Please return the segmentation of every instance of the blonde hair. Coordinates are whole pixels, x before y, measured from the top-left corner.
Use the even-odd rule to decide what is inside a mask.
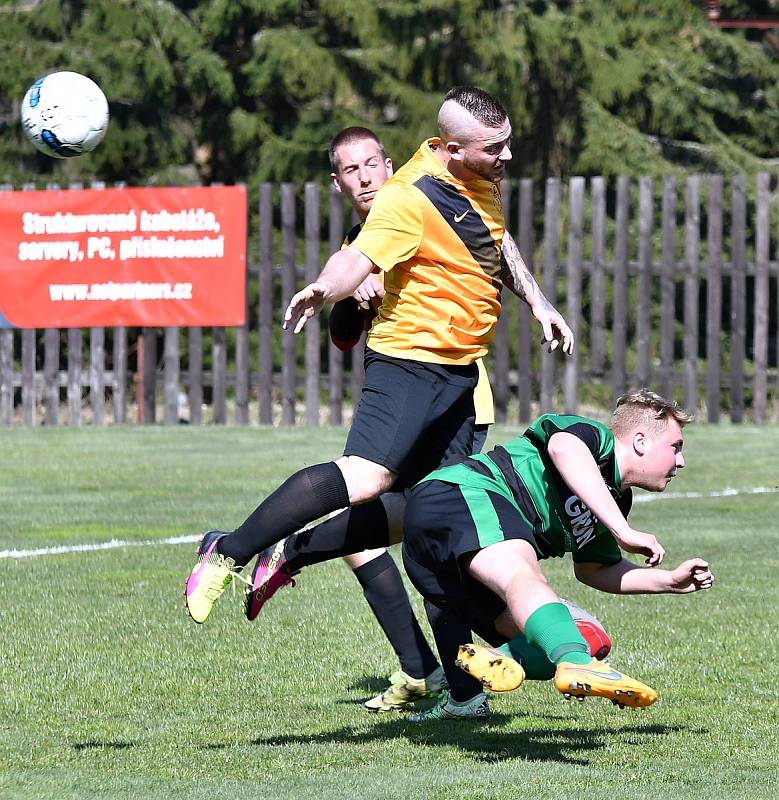
[[[623,395],[617,400],[610,427],[616,436],[628,435],[638,426],[643,424],[651,426],[655,431],[665,428],[669,419],[674,419],[681,428],[693,421],[695,417],[677,404],[646,388],[643,388]]]

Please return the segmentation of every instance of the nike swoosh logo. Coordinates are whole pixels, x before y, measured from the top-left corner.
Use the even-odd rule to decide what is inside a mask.
[[[458,215],[454,215],[453,219],[455,223],[458,223],[462,221],[469,212],[469,210],[465,210],[462,214]]]

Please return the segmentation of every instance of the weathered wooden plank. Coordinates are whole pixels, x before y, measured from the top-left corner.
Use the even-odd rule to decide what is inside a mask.
[[[59,419],[60,380],[59,375],[60,343],[60,333],[58,329],[48,328],[44,331],[44,357],[43,374],[44,424],[48,426],[57,426]]]
[[[75,427],[81,425],[81,412],[82,394],[81,390],[82,380],[82,332],[80,328],[69,328],[67,336],[67,392],[68,414],[68,424]]]
[[[720,415],[720,390],[721,376],[720,359],[721,355],[720,338],[722,327],[722,225],[723,180],[722,176],[715,175],[709,178],[709,185],[706,287],[707,298],[706,307],[706,398],[708,422],[719,423]]]
[[[605,256],[606,215],[606,186],[604,177],[593,177],[591,183],[592,229],[591,234],[592,264],[590,284],[590,367],[593,375],[602,377],[605,373],[605,349],[606,305]]]
[[[639,178],[639,213],[638,274],[636,324],[636,383],[640,386],[647,386],[650,381],[652,287],[652,265],[653,261],[652,244],[653,220],[653,183],[651,177],[643,176]]]
[[[142,345],[143,349],[142,371],[141,375],[142,379],[142,422],[148,425],[155,424],[156,420],[157,365],[157,329],[153,327],[146,327],[142,329],[143,337]]]
[[[660,381],[661,391],[664,396],[670,398],[673,392],[672,373],[674,357],[674,340],[676,259],[677,237],[676,238],[677,191],[676,178],[669,176],[663,180],[662,217],[662,260],[660,290]]]
[[[754,309],[753,350],[754,373],[753,382],[753,418],[756,423],[761,424],[766,421],[767,401],[768,335],[769,283],[768,269],[770,230],[770,177],[768,173],[757,173],[755,249]]]
[[[495,419],[498,423],[506,423],[509,396],[508,383],[509,361],[510,309],[509,305],[513,299],[511,293],[503,287],[501,291],[501,313],[496,328],[494,340],[491,346],[492,364],[492,373],[491,380],[493,392]],[[505,220],[510,220],[510,185],[509,181],[504,181],[501,186],[502,203]]]
[[[164,405],[163,420],[165,425],[173,425],[178,423],[179,419],[180,363],[180,329],[176,327],[165,327],[164,332],[163,361]]]
[[[27,426],[34,426],[37,421],[35,374],[36,370],[36,344],[35,337],[36,331],[32,329],[23,329],[22,334],[22,357],[21,361],[22,373],[22,423]]]
[[[343,425],[344,361],[343,352],[331,341],[328,335],[328,394],[330,421],[331,425]],[[328,237],[329,252],[333,253],[340,248],[344,238],[344,206],[343,195],[332,186],[329,195],[329,226]]]
[[[92,425],[105,425],[105,378],[106,374],[105,351],[105,327],[91,327],[89,334],[89,357],[90,361],[89,372],[89,386],[90,406],[92,417]],[[103,188],[102,184],[93,184],[92,188]]]
[[[188,399],[191,425],[201,425],[203,421],[202,409],[203,403],[203,340],[202,327],[196,326],[188,329],[188,375],[189,379],[188,392]]]
[[[553,306],[556,302],[556,287],[559,250],[561,185],[559,178],[547,178],[546,185],[544,223],[543,293]],[[555,355],[549,355],[545,348],[541,356],[541,370],[540,411],[546,413],[554,410],[555,369]]]
[[[684,328],[683,345],[684,403],[687,409],[694,411],[697,407],[697,367],[699,334],[698,329],[699,318],[698,303],[699,275],[700,217],[700,176],[692,175],[686,178],[685,199],[685,269],[684,292]]]
[[[746,182],[743,175],[736,175],[732,182],[731,233],[731,314],[730,327],[731,355],[730,370],[731,418],[732,422],[743,422],[745,409],[744,373],[746,330]]]
[[[92,424],[102,426],[105,422],[105,329],[101,327],[91,327],[90,332],[90,369],[89,373],[90,389],[90,404],[92,416]]]
[[[9,329],[0,329],[0,425],[7,426],[12,425],[14,406],[13,371],[14,330]]]
[[[213,327],[212,332],[212,366],[213,384],[212,388],[213,400],[213,420],[215,424],[225,425],[227,421],[227,344],[226,327]]]
[[[127,386],[128,354],[127,331],[126,326],[118,326],[113,329],[113,353],[112,360],[113,370],[112,403],[115,424],[125,424],[127,420]]]
[[[319,426],[319,384],[321,363],[320,350],[321,334],[320,315],[316,316],[308,321],[304,330],[305,397],[306,423],[310,426]],[[307,284],[315,281],[321,269],[319,224],[320,218],[320,188],[318,183],[306,183],[305,188],[304,225],[305,247],[305,280]]]
[[[260,186],[259,209],[259,283],[258,294],[259,372],[259,423],[265,425],[272,425],[273,353],[273,278],[272,255],[273,225],[273,201],[272,184],[264,183]]]
[[[581,333],[583,250],[584,218],[584,198],[585,180],[581,177],[571,177],[569,185],[569,217],[566,304],[565,316],[574,338],[574,342],[578,345]],[[575,346],[572,354],[565,357],[564,388],[564,407],[567,414],[578,414],[579,352],[579,347]]]
[[[296,290],[296,239],[295,220],[296,216],[295,199],[295,185],[290,183],[282,183],[281,188],[282,269],[282,286],[281,309],[282,316]],[[281,388],[282,398],[282,411],[281,420],[282,424],[295,425],[296,378],[296,336],[289,330],[281,334],[282,365]]]
[[[628,271],[629,249],[630,199],[630,178],[626,176],[619,176],[617,180],[615,248],[614,271],[613,314],[612,332],[613,338],[613,363],[612,380],[615,399],[624,393],[628,387],[626,357],[628,329]]]
[[[518,309],[518,338],[517,355],[519,423],[529,422],[531,417],[533,390],[533,371],[531,341],[531,317],[527,303],[521,302]],[[534,187],[532,179],[521,179],[520,184],[520,193],[518,211],[519,248],[526,266],[532,273],[534,269],[533,201]]]

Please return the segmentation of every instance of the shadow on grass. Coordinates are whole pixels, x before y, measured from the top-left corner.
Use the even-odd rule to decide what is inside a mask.
[[[251,743],[258,746],[278,747],[292,745],[337,744],[360,744],[402,737],[414,744],[430,746],[451,746],[468,753],[476,760],[484,762],[497,762],[513,759],[558,762],[571,765],[588,766],[589,760],[585,754],[603,749],[615,737],[630,738],[631,743],[639,745],[654,738],[667,736],[689,730],[686,726],[666,725],[631,726],[616,730],[605,727],[566,729],[537,727],[514,732],[501,729],[518,715],[493,714],[486,723],[469,723],[433,722],[417,724],[401,719],[380,722],[370,730],[346,727],[314,735],[259,737]]]
[[[74,750],[81,751],[94,749],[119,750],[130,748],[135,746],[134,743],[109,741],[105,742],[101,741],[86,741],[84,742],[75,742],[71,745]]]

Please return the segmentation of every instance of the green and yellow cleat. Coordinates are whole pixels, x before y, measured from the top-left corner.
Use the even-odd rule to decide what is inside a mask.
[[[620,707],[648,707],[656,701],[658,696],[655,689],[614,669],[606,662],[593,659],[590,664],[579,664],[568,662],[562,662],[557,665],[554,681],[557,689],[568,699],[575,697],[582,701],[585,697],[604,697]]]
[[[366,709],[379,713],[402,709],[422,698],[437,694],[442,688],[444,677],[442,668],[438,667],[430,675],[418,679],[410,676],[401,670],[390,676],[390,686],[380,694],[364,703]]]
[[[455,664],[473,677],[480,681],[484,687],[494,692],[500,692],[511,691],[519,687],[525,678],[525,672],[520,663],[496,650],[476,644],[471,643],[460,646]]]

